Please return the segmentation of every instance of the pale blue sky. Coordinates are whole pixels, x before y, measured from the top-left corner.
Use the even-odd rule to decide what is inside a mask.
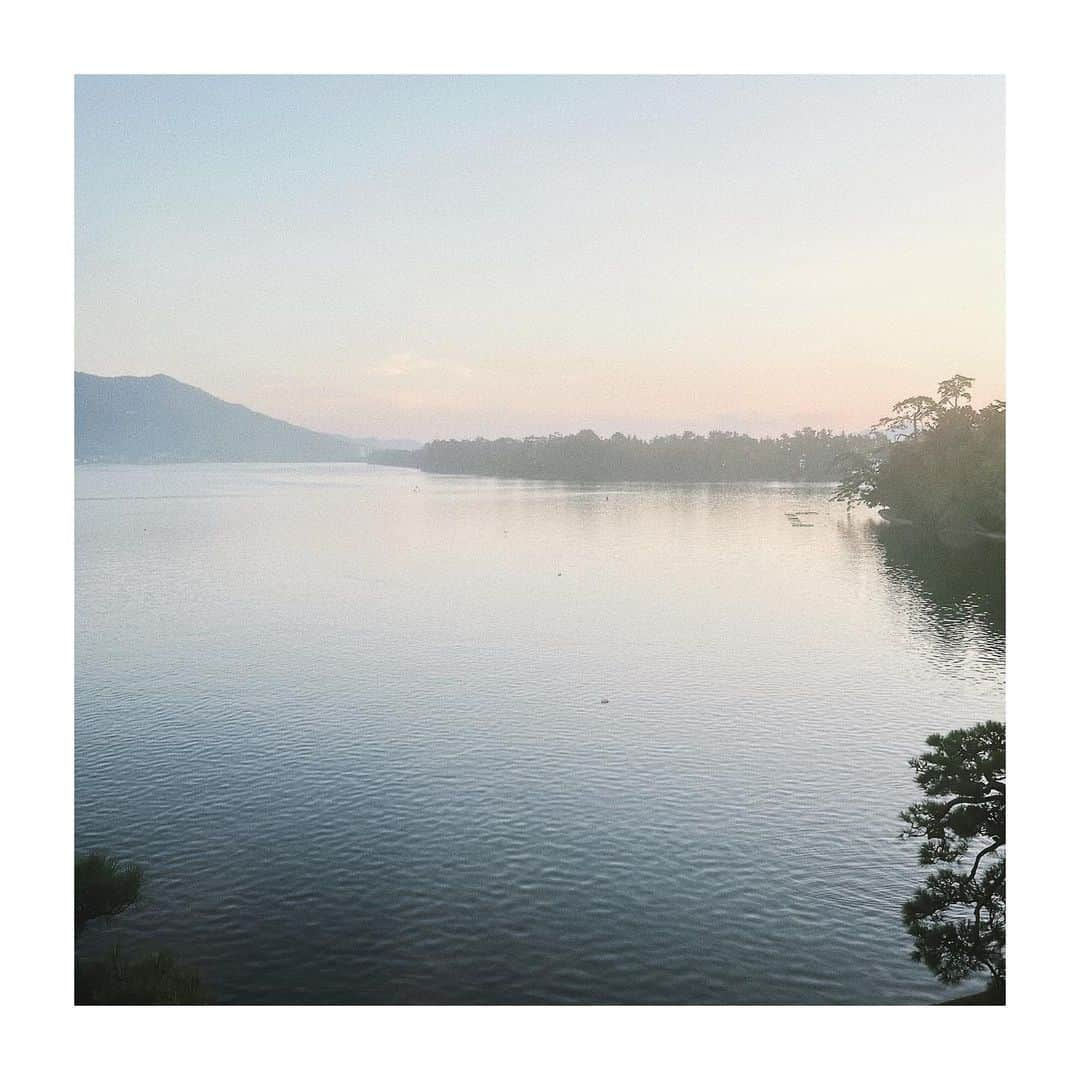
[[[1004,395],[1004,82],[987,77],[91,77],[76,82],[76,364],[98,374],[167,374],[293,422],[354,435],[434,437],[616,429],[640,434],[720,427],[770,433],[804,424],[864,428],[900,396],[925,391],[957,371],[976,377],[976,402]]]

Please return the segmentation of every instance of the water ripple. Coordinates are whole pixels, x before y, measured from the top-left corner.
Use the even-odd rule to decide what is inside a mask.
[[[977,596],[942,603],[898,566],[874,535],[827,501],[827,489],[803,485],[615,486],[599,489],[442,477],[357,466],[172,467],[79,470],[76,516],[76,820],[78,848],[103,846],[148,867],[147,901],[109,930],[90,932],[88,950],[114,939],[167,946],[201,968],[219,1000],[257,1002],[922,1002],[946,996],[909,957],[898,908],[920,878],[913,847],[898,840],[897,812],[917,795],[905,763],[929,732],[1003,715],[1003,637]],[[815,530],[791,530],[783,514],[795,508],[818,510]]]

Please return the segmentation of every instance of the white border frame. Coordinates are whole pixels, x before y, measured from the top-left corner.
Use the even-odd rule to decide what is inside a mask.
[[[10,939],[5,1010],[33,1075],[68,1065],[92,1076],[147,1069],[159,1075],[314,1075],[333,1070],[399,1075],[680,1075],[700,1071],[758,1075],[903,1076],[951,1065],[1057,1075],[1066,1050],[1064,963],[1071,940],[1056,897],[1071,895],[1055,881],[1065,837],[1076,709],[1067,679],[1074,653],[1071,499],[1063,474],[1074,459],[1076,202],[1074,31],[1064,23],[1066,6],[1029,1],[1007,16],[1005,3],[778,3],[751,5],[598,3],[409,5],[205,3],[155,7],[144,3],[57,4],[9,13],[5,83],[5,292],[11,312],[6,353],[7,567],[15,598],[9,609],[6,782],[3,795],[11,852],[5,902]],[[1008,383],[1010,403],[1009,718],[1014,790],[1010,1006],[1003,1010],[957,1016],[891,1008],[653,1008],[290,1010],[249,1008],[142,1012],[74,1010],[71,1002],[72,685],[72,75],[111,72],[337,72],[1006,73],[1008,121]]]

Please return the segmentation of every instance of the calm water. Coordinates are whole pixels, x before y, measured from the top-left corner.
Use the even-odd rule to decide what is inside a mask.
[[[867,520],[827,502],[829,488],[778,484],[586,487],[426,475],[364,466],[86,466],[76,469],[76,848],[103,847],[148,867],[147,901],[108,932],[88,932],[83,948],[94,952],[112,939],[167,947],[199,967],[219,1002],[931,1002],[950,994],[910,959],[898,908],[921,877],[915,843],[898,841],[898,811],[918,796],[906,763],[928,733],[1003,716],[1004,643],[999,591],[880,539]],[[813,528],[792,528],[784,512],[814,509]]]

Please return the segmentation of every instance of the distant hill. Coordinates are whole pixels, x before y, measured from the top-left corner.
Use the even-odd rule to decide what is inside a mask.
[[[409,448],[418,444],[405,441],[349,438],[315,432],[228,402],[165,375],[105,377],[75,372],[75,459],[86,461],[130,462],[135,461],[288,461],[365,461],[371,449]]]
[[[370,451],[397,451],[410,452],[420,449],[424,444],[416,440],[408,439],[387,439],[372,437],[355,438],[346,436],[337,436],[352,444],[358,445]]]

